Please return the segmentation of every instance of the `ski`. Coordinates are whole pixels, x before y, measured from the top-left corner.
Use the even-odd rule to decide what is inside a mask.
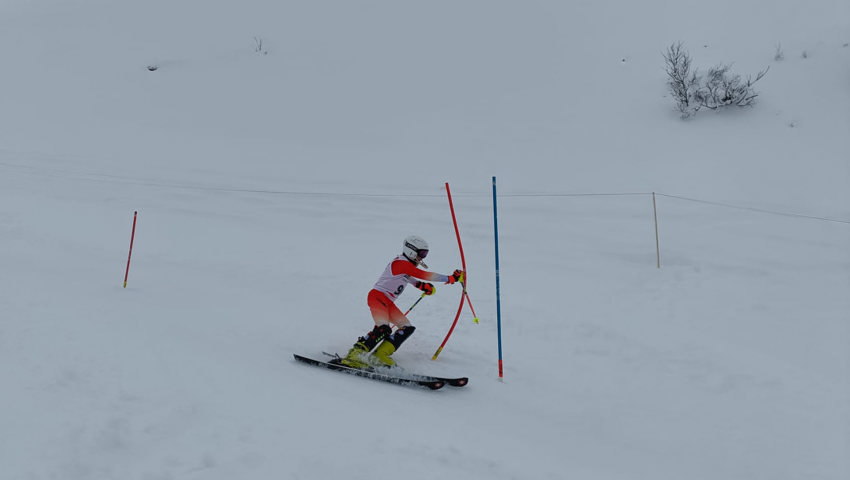
[[[385,373],[392,376],[402,377],[423,380],[439,380],[450,386],[459,387],[465,386],[468,382],[468,377],[441,377],[437,376],[412,373],[407,372],[404,368],[396,366],[397,367],[375,368],[373,371],[380,373]],[[333,364],[339,364],[341,357],[337,354],[333,354],[323,351],[322,353],[331,358],[330,362]]]
[[[457,387],[461,387],[465,386],[468,382],[468,377],[458,377],[454,378],[446,377],[440,377],[436,376],[407,373],[406,372],[401,374],[408,378],[424,379],[428,379],[439,380],[450,386]]]
[[[440,379],[432,377],[416,376],[421,378],[416,378],[412,376],[397,376],[372,370],[359,369],[336,363],[326,362],[294,354],[295,360],[306,364],[341,372],[394,384],[400,385],[425,387],[434,390],[441,388],[447,383]]]

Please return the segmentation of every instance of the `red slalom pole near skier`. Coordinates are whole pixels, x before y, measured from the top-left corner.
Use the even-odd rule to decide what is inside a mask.
[[[458,228],[450,190],[448,182],[445,184],[454,227],[459,248],[464,276],[462,282],[463,291],[455,318],[445,338],[431,359],[435,361],[446,344],[454,329],[457,323],[465,301],[469,304],[470,308],[473,312],[475,322],[477,323],[478,319],[475,314],[466,292],[466,267],[464,254]]]

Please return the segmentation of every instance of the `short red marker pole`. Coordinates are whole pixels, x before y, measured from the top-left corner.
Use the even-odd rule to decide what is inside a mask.
[[[126,288],[127,284],[128,277],[129,271],[130,261],[132,253],[134,238],[136,226],[137,215],[138,211],[135,211],[133,221],[131,235],[130,247],[129,251],[128,258],[123,287]]]

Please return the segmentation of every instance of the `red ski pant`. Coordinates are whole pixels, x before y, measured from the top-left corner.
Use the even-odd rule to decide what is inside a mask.
[[[401,311],[397,307],[393,301],[385,294],[378,290],[374,289],[369,292],[367,298],[367,302],[376,325],[383,325],[392,324],[399,328],[410,325],[409,321]]]

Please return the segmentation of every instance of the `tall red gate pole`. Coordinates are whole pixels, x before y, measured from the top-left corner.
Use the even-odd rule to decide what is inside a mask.
[[[458,321],[465,300],[468,301],[466,297],[466,279],[464,279],[463,288],[463,292],[461,296],[460,303],[454,320],[445,338],[431,359],[436,360],[452,333]],[[445,184],[447,192],[450,209],[460,252],[463,271],[466,272],[465,258],[460,237],[451,195],[448,182]],[[463,277],[466,277],[465,272]]]

